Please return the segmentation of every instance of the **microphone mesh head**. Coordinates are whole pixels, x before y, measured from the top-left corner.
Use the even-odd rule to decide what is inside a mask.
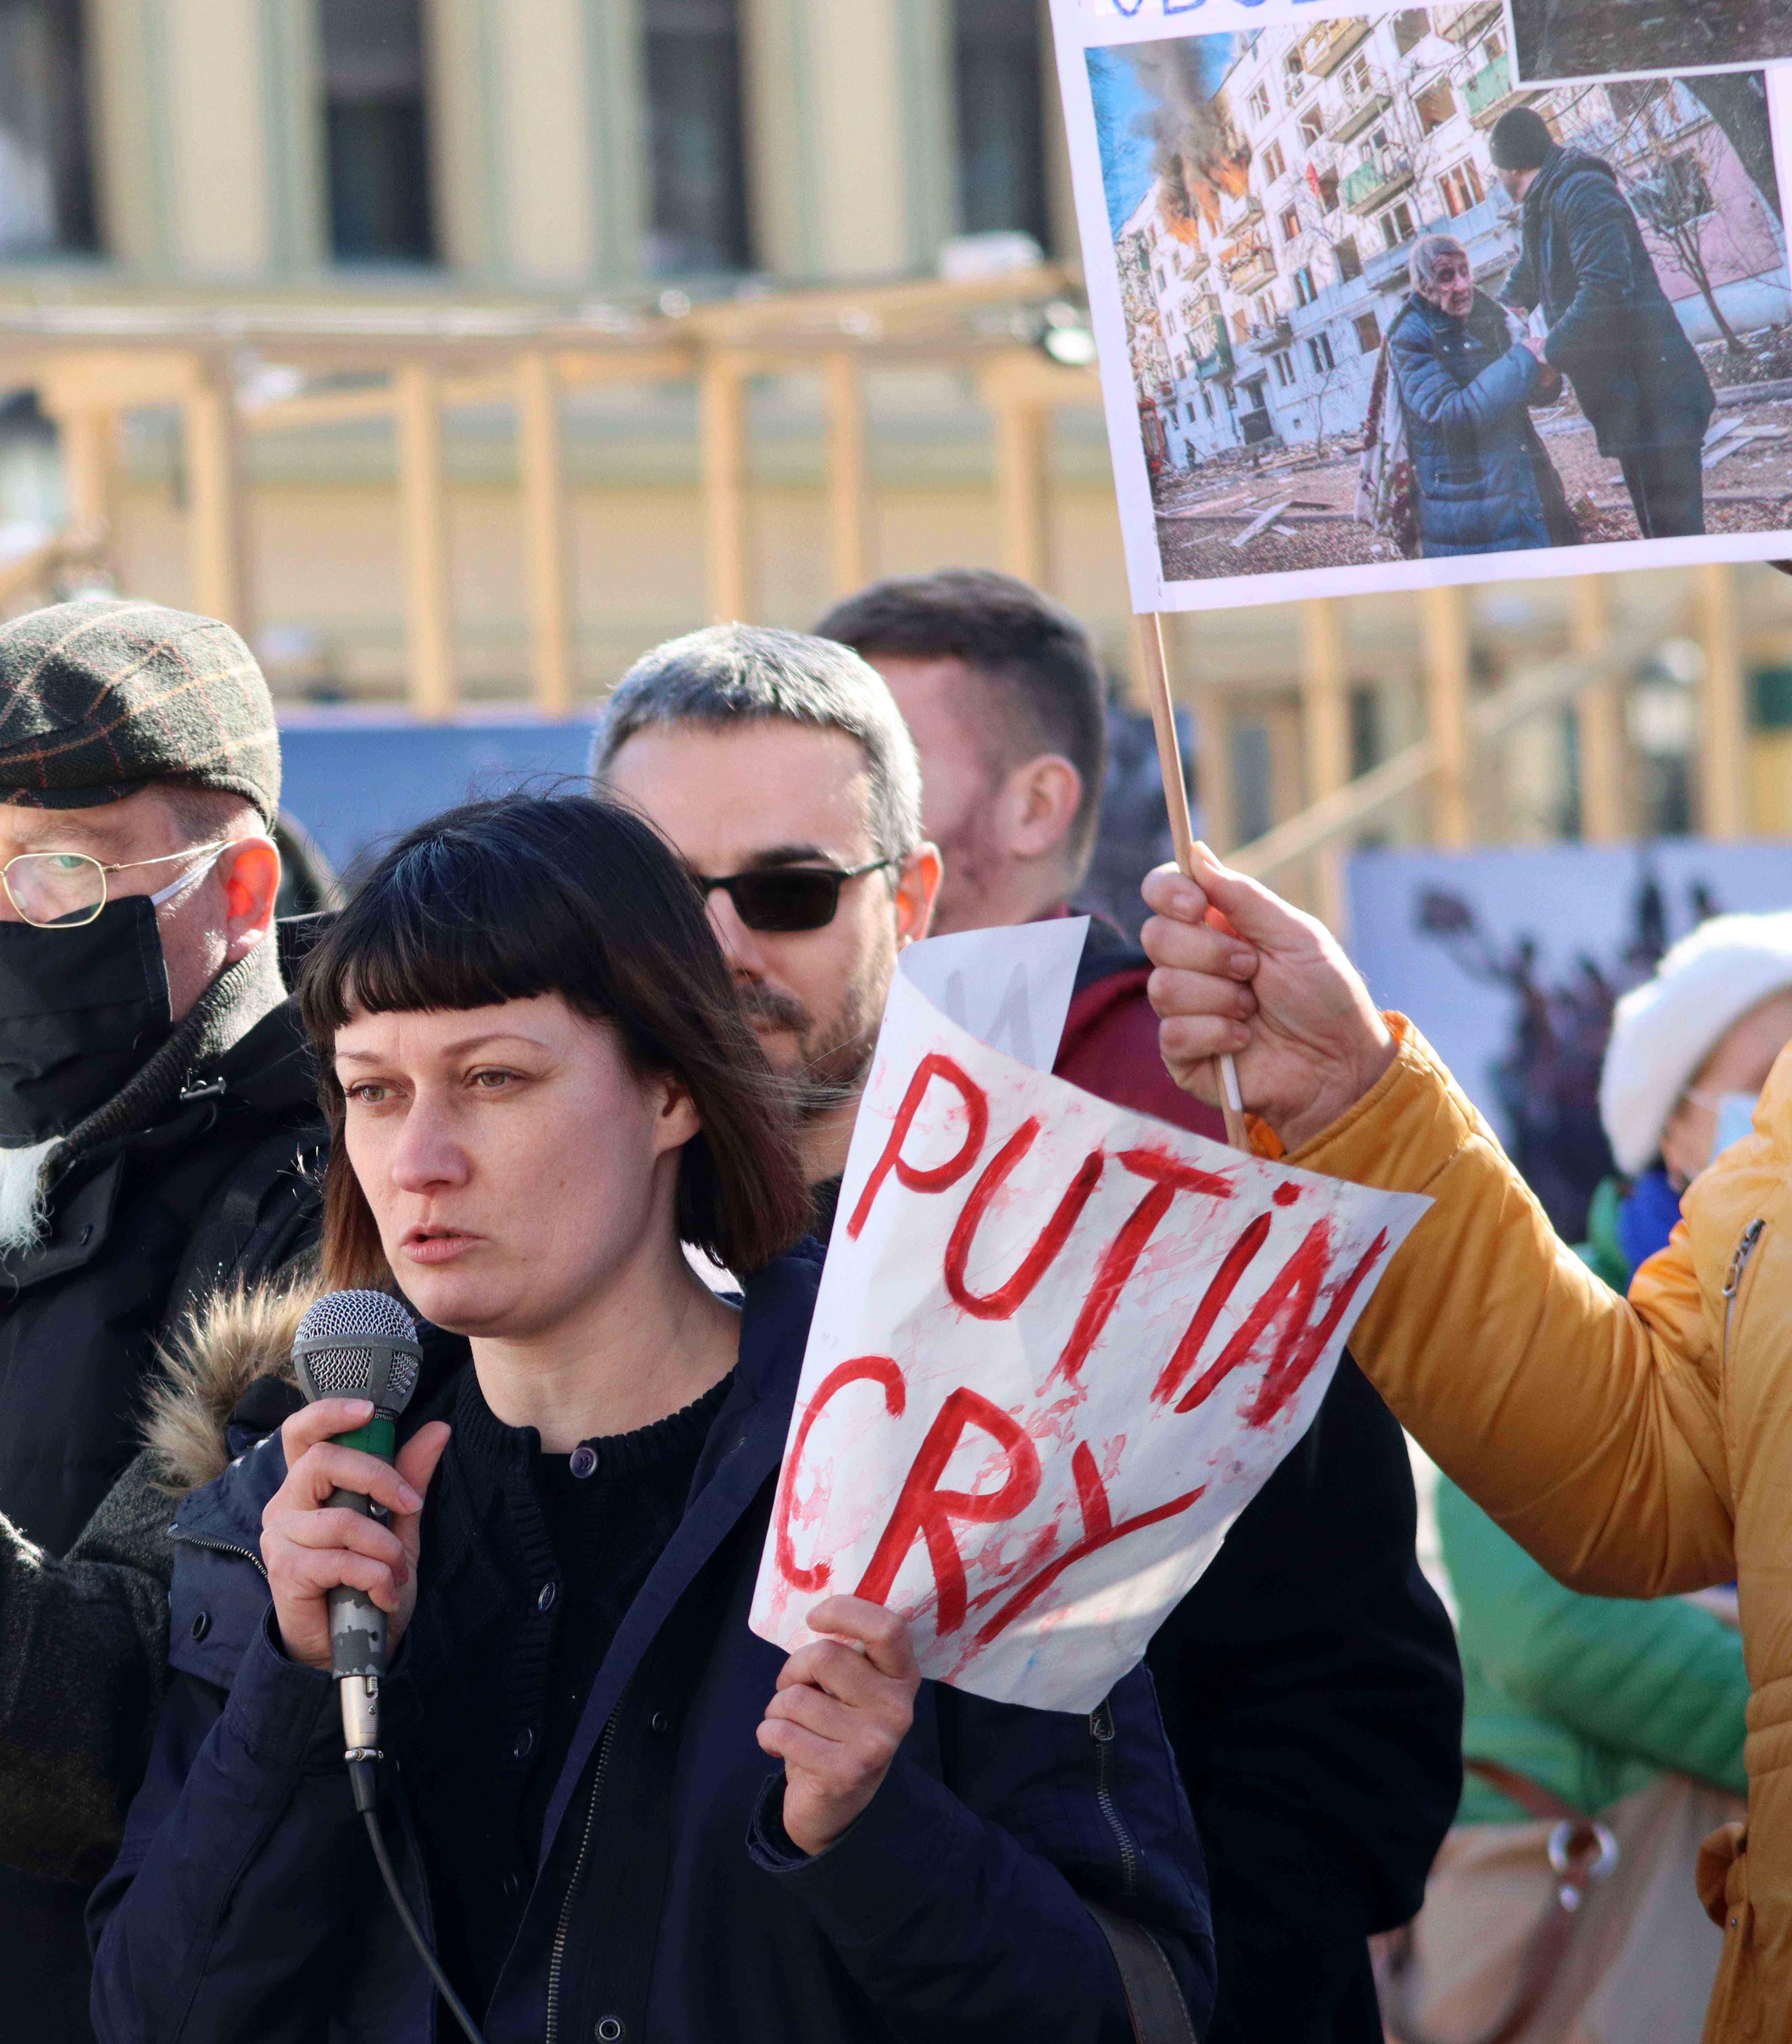
[[[388,1294],[370,1290],[349,1290],[330,1293],[314,1302],[301,1320],[295,1343],[310,1348],[301,1363],[301,1380],[313,1397],[368,1396],[378,1366],[389,1354],[390,1363],[384,1388],[375,1403],[394,1416],[405,1409],[416,1387],[419,1370],[417,1355],[378,1350],[357,1342],[356,1337],[416,1344],[416,1326],[403,1307]]]

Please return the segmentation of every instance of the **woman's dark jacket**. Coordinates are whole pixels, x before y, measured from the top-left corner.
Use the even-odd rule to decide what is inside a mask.
[[[774,1263],[748,1285],[735,1385],[704,1445],[684,1517],[613,1639],[547,1806],[539,1865],[484,2026],[489,2044],[616,2038],[792,2044],[1036,2038],[1123,2044],[1133,2035],[1117,1968],[1081,1894],[1145,1924],[1172,1958],[1199,2034],[1214,1998],[1211,1934],[1202,1857],[1144,1669],[1128,1675],[1092,1717],[1007,1707],[923,1682],[911,1731],[871,1804],[831,1848],[806,1859],[781,1833],[781,1785],[754,1738],[785,1656],[746,1625],[820,1266],[812,1247]],[[348,1795],[333,1684],[283,1658],[256,1555],[261,1508],[284,1477],[278,1435],[270,1435],[179,1508],[172,1606],[173,1686],[117,1864],[94,1898],[95,2025],[106,2044],[179,2038],[186,2044],[432,2044],[435,1996],[386,1902]],[[490,1545],[450,1446],[425,1509],[418,1611],[385,1693],[384,1823],[419,1910],[429,1907],[410,1811],[418,1798],[454,1793],[456,1773],[501,1758],[456,1748],[453,1691],[432,1681],[432,1637],[489,1622]]]
[[[1609,163],[1583,152],[1554,145],[1524,198],[1522,253],[1502,294],[1506,302],[1529,310],[1541,304],[1548,323],[1547,359],[1568,377],[1582,409],[1595,428],[1599,453],[1613,457],[1651,448],[1701,443],[1716,402],[1705,370],[1662,287],[1633,212]]]
[[[1494,301],[1477,292],[1467,317],[1457,319],[1414,293],[1390,330],[1388,344],[1416,474],[1421,534],[1426,557],[1511,551],[1563,544],[1572,536],[1560,482],[1531,422],[1528,409],[1543,371],[1531,350],[1510,340],[1505,314]]]

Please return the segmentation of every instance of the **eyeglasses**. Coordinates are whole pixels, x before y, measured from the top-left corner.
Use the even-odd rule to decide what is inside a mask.
[[[28,853],[16,856],[0,868],[0,883],[15,911],[25,922],[40,928],[78,928],[95,920],[107,903],[109,874],[176,862],[189,862],[209,853],[209,867],[228,841],[219,840],[154,859],[105,864],[88,855],[68,852]],[[199,871],[186,872],[147,898],[158,907],[201,876]]]
[[[842,887],[846,882],[898,865],[898,860],[885,858],[854,868],[793,866],[758,868],[724,878],[692,875],[704,897],[717,889],[726,893],[743,926],[760,933],[787,933],[813,931],[829,925],[837,913]]]

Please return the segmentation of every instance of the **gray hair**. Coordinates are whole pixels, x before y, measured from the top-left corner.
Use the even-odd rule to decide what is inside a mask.
[[[867,827],[879,857],[900,860],[922,841],[920,768],[914,742],[884,681],[859,655],[832,640],[781,629],[731,624],[702,629],[652,648],[634,663],[609,697],[593,750],[592,778],[603,782],[621,748],[634,734],[648,727],[685,723],[715,728],[739,721],[779,719],[815,728],[838,731],[856,742],[865,755],[870,784]]]
[[[1442,257],[1456,255],[1467,259],[1468,252],[1461,241],[1449,235],[1430,233],[1422,236],[1414,244],[1409,259],[1409,279],[1413,290],[1429,300],[1436,285]]]

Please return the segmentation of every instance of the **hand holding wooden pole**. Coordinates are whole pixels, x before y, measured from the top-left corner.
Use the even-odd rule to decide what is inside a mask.
[[[1138,617],[1138,625],[1176,863],[1184,875],[1195,879],[1192,828],[1169,688],[1161,617],[1154,613]],[[1228,1143],[1246,1151],[1250,1147],[1234,1060],[1230,1054],[1222,1054],[1215,1060]]]

